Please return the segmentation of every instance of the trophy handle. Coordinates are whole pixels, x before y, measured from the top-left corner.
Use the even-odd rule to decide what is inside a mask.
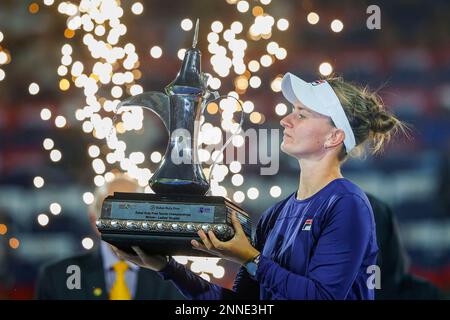
[[[168,133],[169,133],[170,104],[169,97],[165,94],[161,92],[153,91],[149,91],[128,98],[119,103],[116,109],[116,113],[122,107],[137,107],[135,106],[143,107],[155,113],[162,121]]]
[[[227,146],[231,143],[233,138],[238,134],[241,132],[243,122],[244,118],[244,113],[243,109],[242,104],[239,100],[232,96],[226,95],[222,95],[220,96],[217,91],[212,91],[214,92],[210,92],[210,95],[213,95],[213,98],[205,101],[202,109],[202,113],[208,104],[217,100],[221,98],[232,98],[236,100],[239,104],[241,108],[241,117],[238,128],[231,136],[222,147],[219,151],[219,154],[223,154],[224,151]],[[211,181],[212,173],[214,168],[217,163],[219,156],[217,156],[213,161],[212,165],[210,167],[208,178],[208,183],[211,187]],[[211,191],[210,190],[210,187],[209,188],[207,192]]]

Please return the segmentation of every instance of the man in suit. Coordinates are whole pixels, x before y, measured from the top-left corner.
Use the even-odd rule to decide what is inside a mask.
[[[120,300],[185,299],[171,282],[162,280],[158,274],[150,270],[139,267],[131,263],[119,259],[111,249],[109,244],[100,240],[99,246],[89,252],[73,256],[47,265],[42,268],[37,281],[36,299],[81,299]],[[135,180],[122,174],[116,176],[113,181],[96,190],[94,203],[89,208],[89,220],[97,235],[101,236],[94,224],[101,212],[101,207],[104,199],[115,192],[143,192]],[[73,279],[78,269],[80,276],[79,287]]]

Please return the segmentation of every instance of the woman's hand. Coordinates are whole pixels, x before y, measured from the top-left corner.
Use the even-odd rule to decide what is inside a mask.
[[[242,265],[258,255],[259,251],[252,246],[247,238],[235,213],[233,212],[231,216],[231,220],[235,231],[235,235],[231,240],[224,242],[218,240],[213,231],[209,231],[207,235],[203,230],[199,230],[198,234],[204,244],[201,244],[197,240],[192,240],[191,243],[194,249],[201,250],[238,263]]]
[[[169,260],[167,256],[159,255],[149,255],[143,252],[139,247],[135,246],[131,247],[137,254],[130,254],[119,249],[111,245],[113,250],[118,257],[124,260],[127,260],[141,267],[149,269],[155,271],[159,271],[163,269],[167,264]]]

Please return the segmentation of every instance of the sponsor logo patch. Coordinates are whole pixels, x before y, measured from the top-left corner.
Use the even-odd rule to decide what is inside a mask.
[[[307,219],[304,224],[302,230],[306,231],[310,231],[312,226],[313,220],[314,219]]]

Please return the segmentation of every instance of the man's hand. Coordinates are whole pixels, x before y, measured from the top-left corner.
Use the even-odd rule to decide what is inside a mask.
[[[130,254],[119,249],[111,245],[112,249],[119,258],[129,261],[141,267],[149,269],[155,271],[159,271],[163,269],[167,264],[169,260],[167,256],[157,255],[148,255],[142,251],[139,247],[135,246],[132,247],[136,254]]]

